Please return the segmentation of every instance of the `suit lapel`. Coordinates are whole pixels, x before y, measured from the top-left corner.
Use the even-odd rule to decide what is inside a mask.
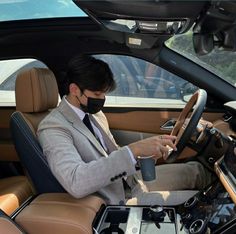
[[[73,127],[86,137],[87,137],[89,141],[93,144],[102,155],[107,156],[107,154],[103,148],[94,136],[87,128],[80,119],[77,115],[66,102],[64,99],[65,99],[65,96],[64,96],[59,106],[58,105],[58,110],[62,113],[65,118],[68,121],[72,123]]]
[[[97,121],[91,114],[90,117],[91,115],[91,119],[95,125],[100,131],[104,140],[105,143],[108,149],[109,154],[110,153],[113,152],[113,151],[118,149],[117,147],[109,137],[102,127],[101,126]]]

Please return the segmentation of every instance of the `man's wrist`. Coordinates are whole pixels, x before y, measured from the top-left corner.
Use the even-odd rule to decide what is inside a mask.
[[[138,150],[137,144],[136,143],[132,143],[128,145],[128,146],[134,157],[136,159],[138,155],[140,155],[139,151]]]

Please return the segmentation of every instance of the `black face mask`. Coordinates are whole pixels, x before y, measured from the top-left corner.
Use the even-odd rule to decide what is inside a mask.
[[[81,103],[80,104],[81,109],[85,112],[87,113],[94,114],[100,111],[103,107],[105,102],[105,98],[101,99],[103,98],[96,98],[88,97],[84,94],[87,98],[88,102],[87,100],[87,106],[86,106]]]

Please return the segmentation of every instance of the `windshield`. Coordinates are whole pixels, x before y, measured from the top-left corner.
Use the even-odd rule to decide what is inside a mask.
[[[38,0],[40,1],[32,0],[0,0],[0,21],[7,21],[27,19],[36,19],[62,17],[75,17],[88,16],[71,0]]]
[[[202,66],[213,73],[217,75],[226,81],[235,86],[236,86],[236,52],[224,51],[219,49],[215,49],[210,53],[206,55],[202,56],[198,56],[195,52],[193,47],[192,38],[192,32],[188,32],[188,33],[180,35],[175,36],[171,38],[166,42],[166,46],[183,55],[198,64]]]

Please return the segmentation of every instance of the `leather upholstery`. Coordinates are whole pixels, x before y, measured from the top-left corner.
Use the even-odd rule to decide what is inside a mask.
[[[33,204],[60,204],[64,203],[70,205],[80,207],[85,207],[90,209],[94,211],[94,212],[98,212],[102,204],[104,204],[104,201],[100,198],[96,196],[92,195],[87,196],[79,199],[75,198],[67,193],[50,193],[46,194],[42,194],[35,199],[32,203]]]
[[[49,109],[56,107],[58,100],[58,89],[55,77],[49,69],[43,68],[34,68],[19,74],[16,80],[16,107],[17,111],[12,114],[10,124],[13,139],[17,153],[23,165],[26,169],[30,177],[37,193],[53,192],[65,192],[65,191],[52,174],[49,168],[45,157],[39,144],[36,136],[36,132],[39,122],[49,113]]]
[[[22,234],[22,232],[7,219],[0,217],[0,232],[6,234]]]
[[[31,196],[32,196],[32,189],[26,177],[22,176],[14,176],[16,177],[5,178],[0,180],[0,209],[6,213],[6,214],[10,215],[25,201]]]
[[[0,161],[3,162],[3,161],[10,162],[8,161],[13,162],[18,162],[19,160],[19,159],[16,152],[13,144],[11,143],[13,142],[7,141],[2,141],[0,145],[0,150],[1,154],[0,155]]]
[[[23,112],[29,112],[27,113],[38,112],[43,112],[48,110],[57,106],[58,100],[58,89],[57,85],[56,80],[53,73],[49,69],[43,68],[32,68],[32,69],[25,71],[21,73],[17,76],[16,85],[16,110]]]
[[[53,233],[62,234],[66,233],[69,234],[93,234],[92,223],[98,211],[104,202],[101,198],[91,195],[84,198],[78,199],[73,198],[70,194],[43,194],[39,196],[16,217],[15,221],[29,234],[49,234]]]
[[[7,234],[25,234],[25,232],[8,216],[4,212],[0,210],[0,233]]]

